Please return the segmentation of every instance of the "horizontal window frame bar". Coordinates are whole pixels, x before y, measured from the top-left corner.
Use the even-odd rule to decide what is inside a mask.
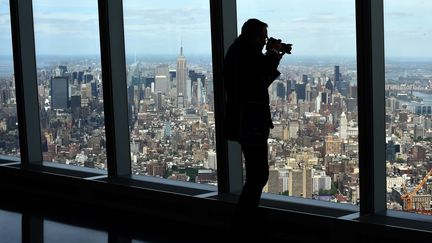
[[[96,176],[102,175],[106,175],[108,174],[107,170],[92,168],[81,166],[72,165],[64,164],[56,162],[48,161],[43,161],[42,166],[43,166],[48,169],[48,168],[57,170],[58,169],[60,175],[66,171],[73,171],[79,173],[86,173],[93,174]]]
[[[176,188],[181,189],[186,189],[186,191],[201,191],[201,193],[197,193],[196,195],[204,193],[217,192],[218,187],[209,185],[196,183],[192,182],[188,182],[172,180],[150,176],[136,175],[131,176],[132,181],[147,183],[154,185],[160,186],[164,191],[171,188],[172,189]]]
[[[0,163],[12,163],[17,162],[21,163],[21,158],[19,157],[10,156],[6,155],[0,155]]]
[[[286,210],[295,210],[296,208],[299,210],[305,210],[310,212],[319,211],[326,212],[322,214],[324,215],[338,217],[348,214],[359,212],[359,207],[354,205],[348,204],[337,203],[311,199],[280,195],[265,193],[263,193],[261,201],[261,205],[271,206]]]

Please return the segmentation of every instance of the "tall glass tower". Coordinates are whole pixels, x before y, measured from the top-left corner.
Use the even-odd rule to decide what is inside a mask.
[[[69,106],[69,85],[68,78],[66,77],[52,77],[51,80],[51,109],[67,109]]]

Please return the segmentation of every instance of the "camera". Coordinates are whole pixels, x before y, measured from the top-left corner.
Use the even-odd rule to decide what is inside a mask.
[[[292,44],[282,43],[283,42],[279,39],[276,39],[272,37],[270,37],[267,42],[267,46],[266,47],[268,51],[269,47],[276,43],[280,43],[281,45],[281,47],[279,51],[284,53],[291,54],[292,46]]]

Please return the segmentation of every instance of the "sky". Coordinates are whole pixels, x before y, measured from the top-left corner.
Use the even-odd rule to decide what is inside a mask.
[[[238,28],[249,18],[258,18],[267,23],[269,35],[293,44],[293,55],[306,56],[355,56],[356,47],[355,38],[355,0],[275,0],[271,1],[253,0],[237,0]],[[179,54],[180,45],[183,45],[185,55],[209,55],[211,51],[209,1],[203,0],[123,0],[126,53],[130,55]],[[98,23],[97,0],[77,0],[71,1],[49,0],[33,0],[36,55],[98,55],[100,51]],[[387,56],[422,57],[432,57],[432,28],[432,0],[385,0],[385,50]],[[10,22],[8,0],[0,0],[0,55],[11,55]]]

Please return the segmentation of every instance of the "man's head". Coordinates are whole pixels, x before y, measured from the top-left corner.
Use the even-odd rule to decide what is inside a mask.
[[[267,33],[267,29],[268,25],[265,23],[257,19],[248,19],[243,25],[241,31],[241,35],[252,42],[257,45],[257,47],[261,49],[265,46],[267,38],[268,38]]]

